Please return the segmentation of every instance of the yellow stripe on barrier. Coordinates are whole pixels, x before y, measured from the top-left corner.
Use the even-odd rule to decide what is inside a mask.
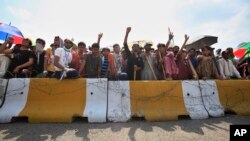
[[[145,117],[146,120],[151,121],[173,120],[177,120],[179,115],[188,115],[187,111],[185,107],[184,102],[182,91],[182,86],[181,81],[130,81],[130,89],[131,109],[131,113],[133,117]]]
[[[232,111],[239,115],[245,115],[249,116],[250,114],[250,86],[250,81],[248,80],[230,80],[222,81],[218,80],[216,81],[220,99],[220,101],[222,105],[225,109],[225,111]]]
[[[72,117],[77,116],[81,116],[85,108],[86,102],[86,79],[66,80],[61,81],[54,79],[31,79],[30,84],[27,102],[23,110],[20,114],[20,116],[28,116],[29,122],[33,123],[46,122],[72,122]]]

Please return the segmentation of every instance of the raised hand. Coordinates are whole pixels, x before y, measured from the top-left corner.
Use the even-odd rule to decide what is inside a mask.
[[[127,33],[129,33],[131,31],[131,27],[127,27],[126,32]]]
[[[169,35],[169,40],[172,40],[174,36],[173,32],[170,32]]]
[[[98,38],[102,38],[103,37],[103,33],[99,33],[98,36]]]
[[[185,41],[188,41],[189,38],[190,37],[185,34],[184,38],[185,36]]]
[[[8,44],[13,44],[13,38],[12,37],[8,37],[6,41]]]

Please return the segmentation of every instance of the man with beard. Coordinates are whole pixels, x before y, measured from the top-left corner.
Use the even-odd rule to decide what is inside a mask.
[[[157,80],[157,78],[156,74],[158,74],[156,70],[157,63],[156,62],[155,54],[151,52],[151,48],[152,44],[150,43],[146,43],[145,47],[144,45],[145,51],[146,52],[142,54],[143,62],[144,62],[144,66],[141,73],[141,79],[144,80]]]

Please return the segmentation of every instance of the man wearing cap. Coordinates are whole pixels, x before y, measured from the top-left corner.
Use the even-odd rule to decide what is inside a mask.
[[[71,47],[73,46],[73,42],[71,40],[67,39],[66,38],[63,48],[57,48],[55,51],[55,63],[54,61],[55,69],[55,77],[59,79],[68,78],[77,78],[78,76],[78,72],[74,69],[70,68],[70,64],[72,60]]]
[[[129,80],[141,80],[141,71],[143,68],[143,60],[140,56],[139,53],[138,55],[140,49],[139,44],[133,44],[132,49],[133,47],[133,52],[130,51],[128,47],[127,40],[129,34],[131,30],[131,27],[127,27],[126,32],[126,34],[124,40],[124,46],[127,57],[127,66],[126,70],[128,77]]]
[[[144,45],[145,51],[146,52],[142,54],[143,62],[144,62],[144,66],[141,73],[141,79],[144,80],[155,80],[159,79],[157,77],[158,72],[155,70],[157,70],[156,68],[156,64],[157,66],[156,61],[155,54],[151,52],[151,48],[152,44],[150,43],[146,43],[145,47]]]

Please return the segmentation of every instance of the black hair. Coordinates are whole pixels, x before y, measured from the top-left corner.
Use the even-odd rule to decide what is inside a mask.
[[[78,46],[82,46],[86,47],[86,44],[84,42],[80,42],[79,41]]]
[[[36,42],[39,42],[37,41],[41,42],[42,45],[45,45],[46,44],[45,40],[44,40],[40,38],[36,39]]]
[[[98,48],[99,50],[100,47],[98,43],[93,43],[91,47],[92,48]]]

